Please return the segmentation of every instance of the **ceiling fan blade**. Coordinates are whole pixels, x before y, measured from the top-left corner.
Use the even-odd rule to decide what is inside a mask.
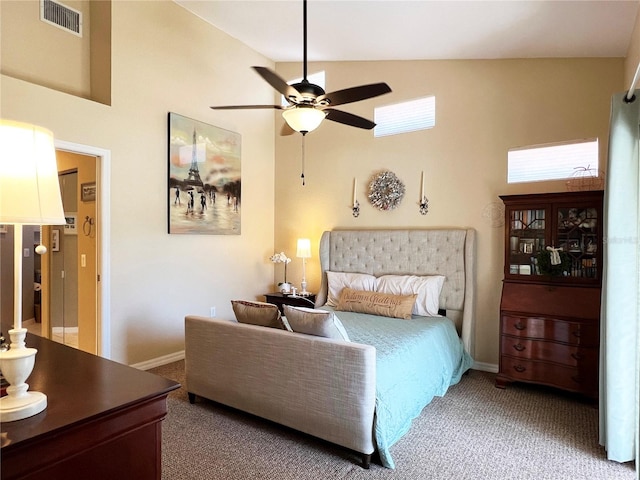
[[[366,129],[373,129],[376,124],[369,120],[359,116],[346,112],[329,108],[322,110],[327,113],[326,118],[328,120],[359,128]]]
[[[280,110],[284,108],[279,105],[238,105],[234,106],[212,106],[209,108],[216,110],[225,110],[246,109],[276,109]]]
[[[335,106],[367,99],[391,92],[391,89],[385,82],[358,86],[328,93],[320,96],[316,99],[316,103],[322,102],[323,100],[328,101],[329,106]]]
[[[266,81],[275,89],[280,93],[288,100],[295,99],[300,96],[299,92],[293,87],[288,84],[279,76],[276,73],[265,67],[253,66],[252,68]]]

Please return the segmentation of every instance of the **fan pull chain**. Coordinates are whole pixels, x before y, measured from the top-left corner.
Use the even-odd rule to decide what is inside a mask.
[[[305,167],[305,135],[303,132],[302,137],[302,150],[301,169],[301,173],[302,185],[305,186],[305,177],[304,173]]]

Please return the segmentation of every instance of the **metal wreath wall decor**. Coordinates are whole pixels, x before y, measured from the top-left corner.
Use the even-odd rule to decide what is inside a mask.
[[[371,204],[376,208],[380,210],[386,211],[395,209],[403,199],[405,192],[405,185],[393,172],[386,170],[373,175],[372,180],[370,180],[368,198]]]

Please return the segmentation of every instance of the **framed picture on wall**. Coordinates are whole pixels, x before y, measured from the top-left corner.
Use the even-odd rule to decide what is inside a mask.
[[[241,135],[236,133],[170,112],[168,118],[168,233],[179,234],[239,235],[241,231]]]
[[[60,250],[60,240],[59,233],[60,235],[60,230],[56,229],[52,229],[51,234],[51,250],[55,252],[61,251]]]
[[[96,200],[96,182],[90,182],[88,183],[81,183],[81,202],[91,202]]]
[[[77,235],[77,213],[69,213],[65,212],[65,219],[66,223],[64,226],[64,235]]]

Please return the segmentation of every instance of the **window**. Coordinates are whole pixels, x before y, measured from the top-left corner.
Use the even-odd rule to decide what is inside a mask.
[[[319,71],[321,72],[314,73],[307,76],[308,82],[319,86],[325,90],[325,71]],[[286,82],[290,85],[294,85],[293,84],[302,82],[302,77],[295,79]],[[281,106],[284,107],[290,106],[289,105],[284,96],[281,96]]]
[[[507,183],[517,183],[569,179],[581,172],[589,172],[593,177],[598,177],[598,139],[586,139],[567,142],[509,149],[508,154],[508,174]]]
[[[378,137],[410,132],[431,128],[435,126],[435,96],[429,96],[408,101],[375,108],[374,113],[374,121],[377,125],[374,129],[374,136]]]

